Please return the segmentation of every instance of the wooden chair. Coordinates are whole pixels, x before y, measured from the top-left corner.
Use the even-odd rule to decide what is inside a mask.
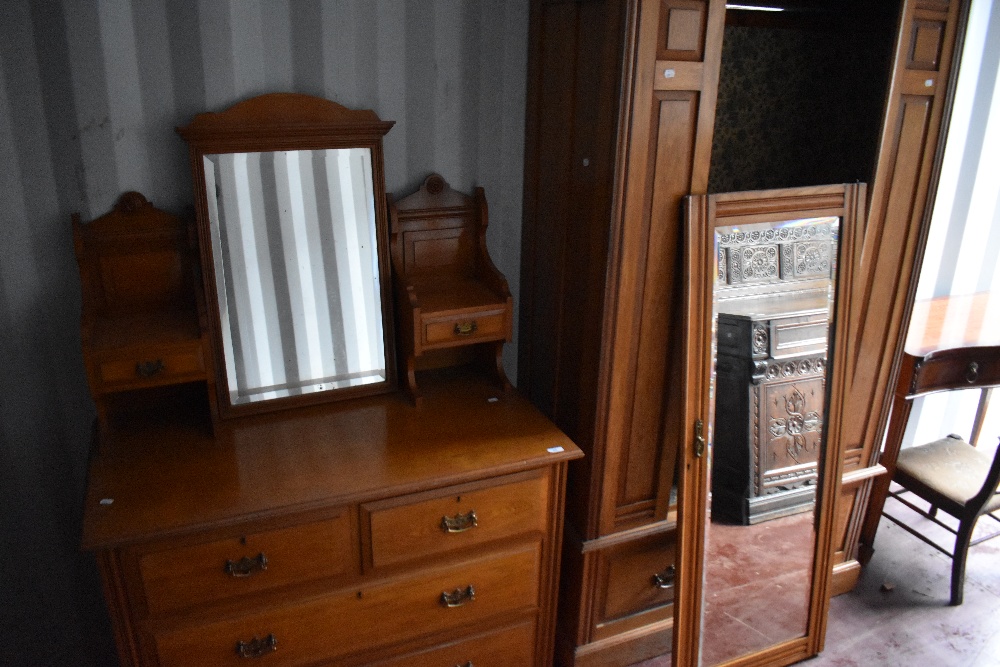
[[[1000,530],[972,541],[972,533],[980,517],[985,514],[998,521],[1000,517],[994,514],[1000,507],[1000,446],[992,457],[976,448],[993,386],[1000,385],[1000,346],[956,348],[936,351],[923,356],[905,355],[894,398],[885,447],[880,462],[888,470],[875,484],[862,531],[860,561],[866,565],[873,552],[872,547],[880,516],[884,516],[904,529],[952,558],[951,591],[950,605],[962,604],[966,561],[968,548],[1000,534]],[[982,391],[969,442],[955,434],[929,443],[901,450],[901,443],[914,398],[932,393],[979,387]],[[920,515],[955,535],[954,548],[950,551],[899,518],[884,511],[886,497],[893,498]],[[939,509],[958,520],[957,529],[937,517]],[[927,511],[910,500],[913,495],[931,504]],[[900,486],[901,490],[890,490],[891,481]]]

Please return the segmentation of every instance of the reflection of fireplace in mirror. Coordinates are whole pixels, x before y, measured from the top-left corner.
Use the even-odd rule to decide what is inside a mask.
[[[746,525],[813,509],[818,462],[822,434],[828,327],[838,224],[838,218],[813,218],[761,228],[727,230],[717,236],[718,271],[715,293],[717,315],[716,412],[712,475],[712,520]]]

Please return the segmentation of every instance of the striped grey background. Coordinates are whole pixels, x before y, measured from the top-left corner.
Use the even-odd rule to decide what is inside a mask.
[[[91,407],[79,349],[79,281],[72,249],[69,214],[78,210],[86,221],[108,211],[122,192],[137,189],[158,207],[178,213],[193,200],[186,146],[172,128],[188,124],[196,113],[221,110],[250,96],[288,90],[324,97],[352,108],[369,108],[396,125],[384,139],[387,189],[406,195],[436,170],[460,191],[483,185],[490,203],[491,223],[487,238],[493,256],[517,296],[528,18],[527,2],[516,0],[0,0],[0,358],[4,362],[0,378],[0,587],[6,604],[0,605],[0,626],[6,631],[3,661],[12,664],[110,664],[111,637],[93,561],[78,551]],[[508,348],[504,360],[512,363],[517,353]]]
[[[371,153],[368,148],[205,155],[204,167],[227,382],[232,405],[386,381],[386,361],[378,267]]]

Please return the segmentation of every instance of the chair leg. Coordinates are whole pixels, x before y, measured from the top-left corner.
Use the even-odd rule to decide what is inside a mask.
[[[950,605],[957,606],[962,604],[964,587],[966,558],[971,540],[973,529],[976,523],[976,518],[960,522],[959,528],[954,547],[951,580],[951,594]]]

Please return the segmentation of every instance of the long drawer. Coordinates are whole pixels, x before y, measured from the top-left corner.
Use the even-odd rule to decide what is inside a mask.
[[[545,527],[545,511],[548,505],[548,480],[540,471],[500,478],[500,482],[484,488],[481,484],[456,487],[362,505],[362,516],[367,517],[370,536],[371,565],[376,568],[401,563],[408,560],[499,540],[520,534],[543,531]]]
[[[533,620],[516,625],[451,642],[426,650],[391,659],[384,662],[375,663],[372,667],[448,667],[455,665],[462,667],[472,665],[476,667],[520,667],[534,664],[535,625]]]
[[[149,614],[156,615],[243,595],[257,594],[287,585],[357,572],[356,539],[352,535],[350,512],[345,509],[329,518],[294,526],[161,550],[134,554]]]
[[[154,642],[161,667],[216,667],[245,664],[245,657],[260,657],[258,663],[291,666],[317,663],[355,654],[386,644],[402,642],[464,626],[479,624],[493,616],[537,609],[541,545],[529,542],[518,549],[390,580],[381,580],[321,597],[194,626],[184,626],[155,632]]]

